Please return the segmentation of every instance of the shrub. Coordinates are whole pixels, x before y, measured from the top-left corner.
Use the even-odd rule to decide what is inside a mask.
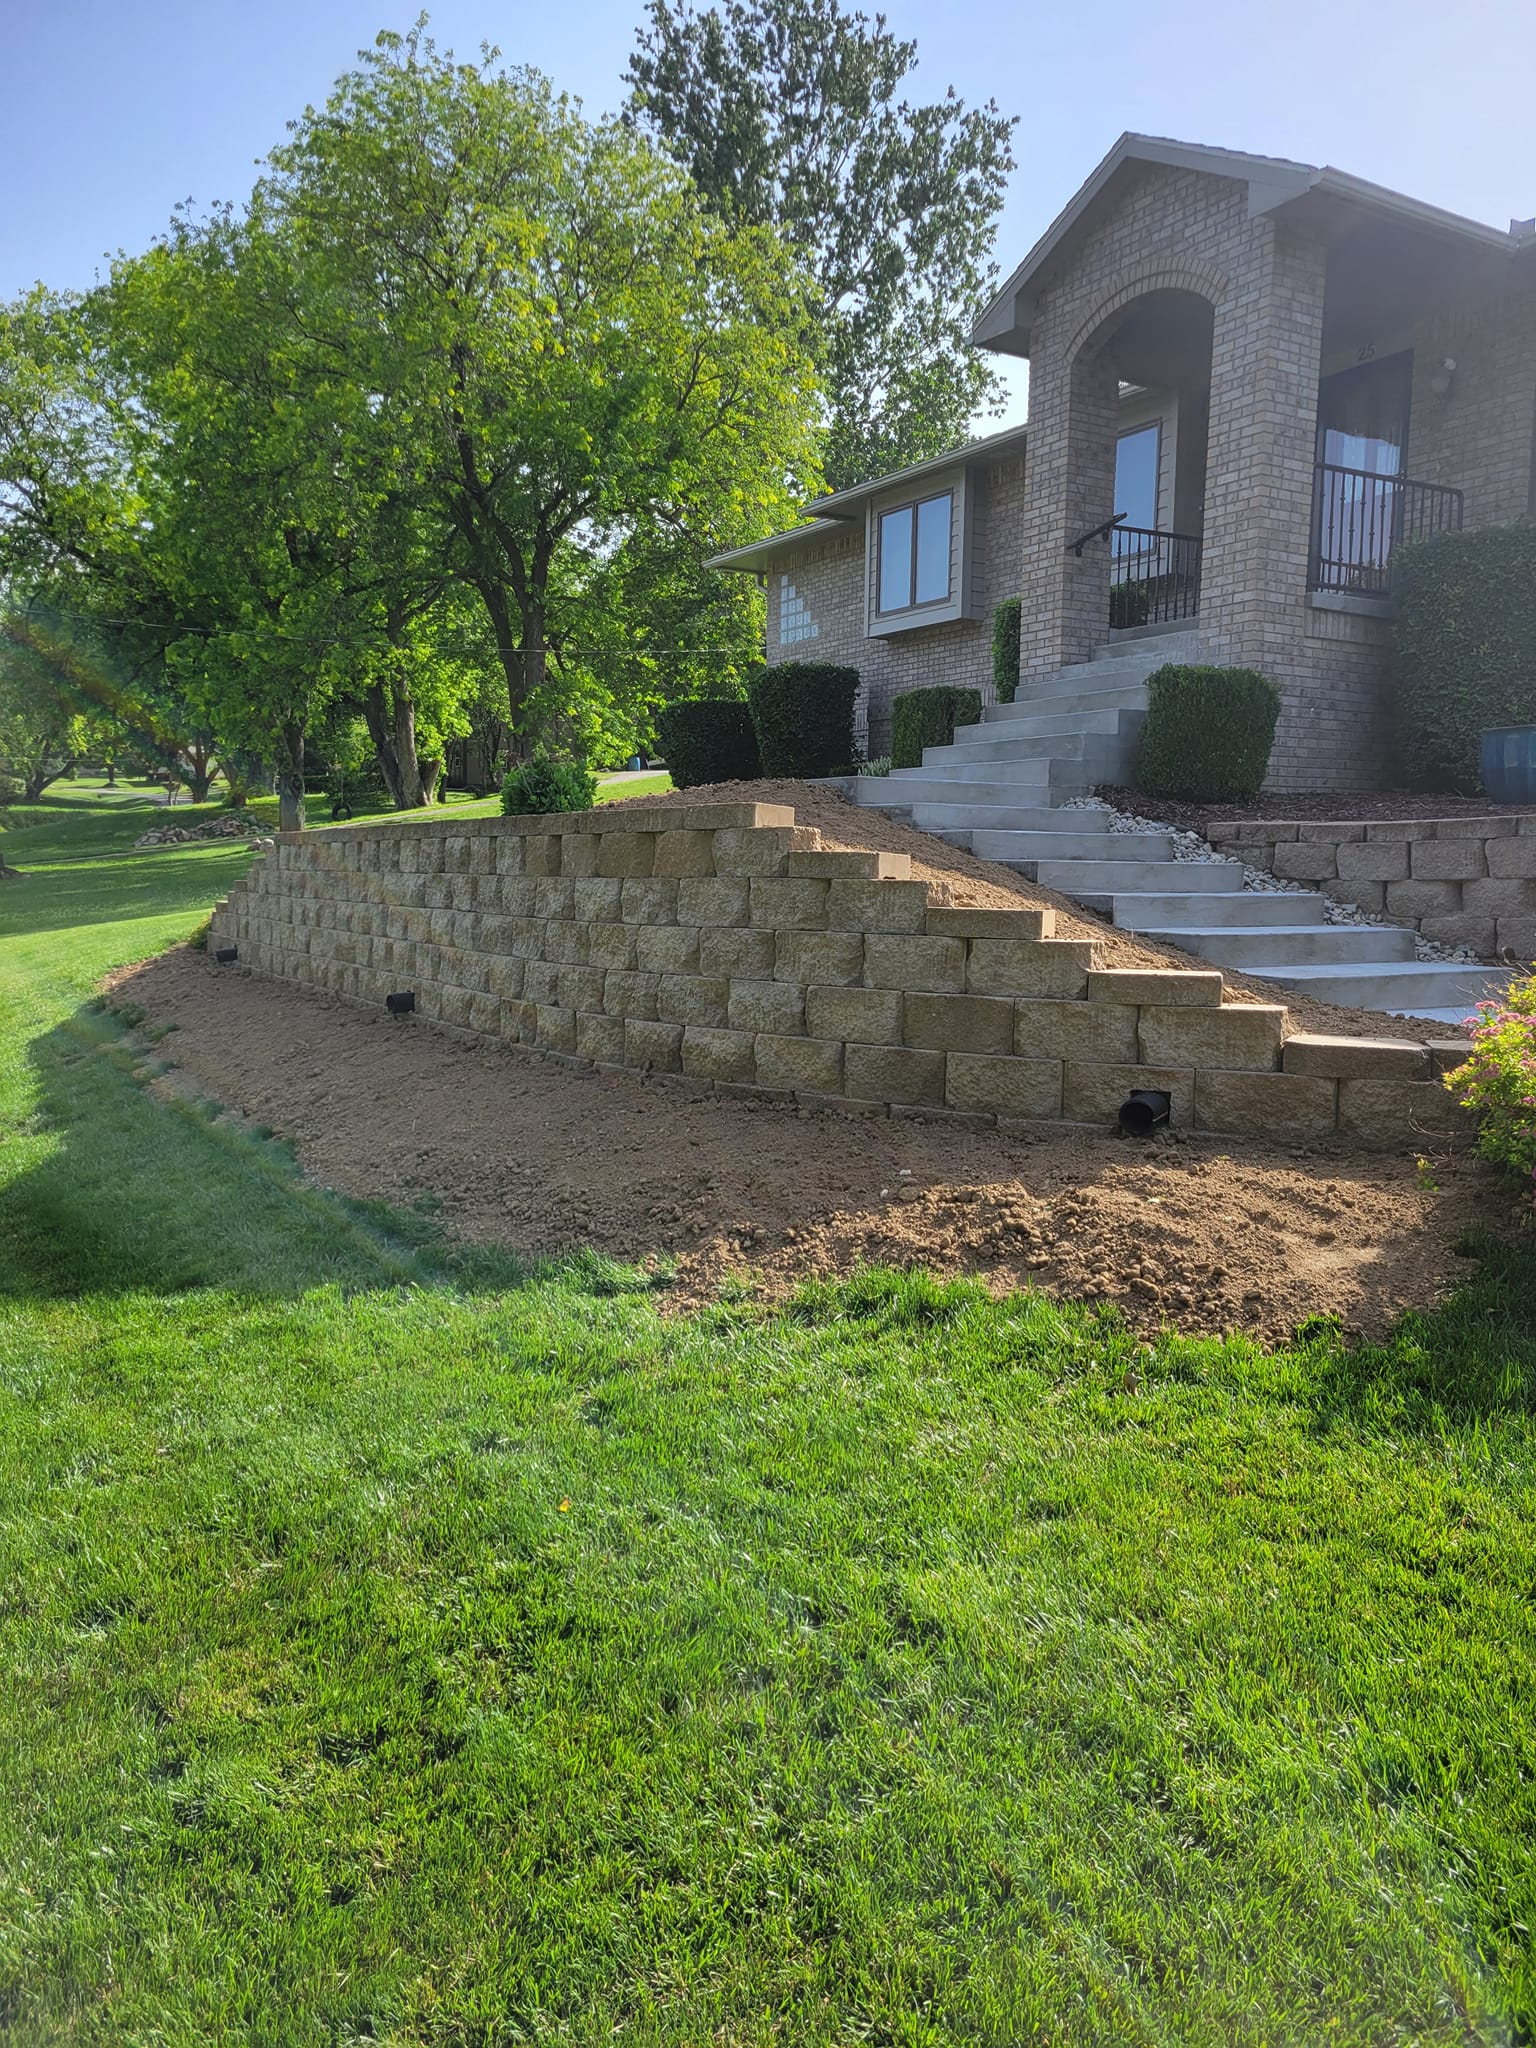
[[[501,810],[504,815],[538,815],[585,810],[593,806],[596,796],[596,778],[584,764],[557,762],[545,756],[535,756],[508,774],[502,785]]]
[[[996,701],[1003,704],[1014,702],[1019,679],[1020,658],[1021,598],[1015,597],[1004,600],[994,611],[992,637],[992,670]]]
[[[1111,629],[1138,627],[1147,623],[1151,609],[1151,588],[1148,582],[1141,580],[1130,580],[1112,584],[1110,589],[1108,622]]]
[[[748,697],[765,777],[816,777],[852,772],[858,759],[852,718],[860,679],[858,669],[831,664],[793,661],[762,669],[748,684]]]
[[[981,698],[978,690],[949,686],[937,686],[898,694],[893,700],[891,761],[894,769],[920,767],[924,747],[950,744],[956,727],[978,722],[981,716]]]
[[[887,776],[892,772],[893,762],[890,754],[867,759],[859,763],[857,772],[862,777],[882,778]]]
[[[762,771],[750,707],[743,701],[692,700],[666,705],[656,720],[659,743],[675,787],[760,778]]]
[[[1403,549],[1394,560],[1394,592],[1399,600],[1392,655],[1401,752],[1407,772],[1419,783],[1477,785],[1481,730],[1536,723],[1536,521],[1526,519],[1510,525],[1440,535]]]
[[[1472,1049],[1467,1060],[1445,1077],[1445,1084],[1479,1120],[1478,1150],[1486,1157],[1529,1180],[1536,1176],[1536,973],[1514,984],[1501,1001],[1482,1004],[1471,1031]]]
[[[1148,678],[1148,710],[1140,741],[1136,786],[1154,796],[1214,802],[1250,800],[1262,788],[1279,712],[1279,694],[1273,682],[1254,670],[1215,666],[1166,664]]]

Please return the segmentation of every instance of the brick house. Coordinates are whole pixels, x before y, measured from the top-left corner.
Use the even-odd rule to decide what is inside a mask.
[[[1281,686],[1283,709],[1270,770],[1274,788],[1354,788],[1391,780],[1390,658],[1392,555],[1404,538],[1513,519],[1536,508],[1536,221],[1496,230],[1329,168],[1126,134],[982,311],[972,331],[977,345],[1030,360],[1029,424],[816,502],[809,524],[714,560],[763,577],[768,595],[768,659],[840,659],[861,669],[864,744],[885,751],[894,693],[938,681],[976,685],[990,698],[990,614],[1004,597],[1023,597],[1021,685],[1092,657],[1108,641],[1196,631],[1200,658],[1259,667]]]

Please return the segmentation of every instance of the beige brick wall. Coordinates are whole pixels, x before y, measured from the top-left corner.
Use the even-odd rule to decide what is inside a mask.
[[[238,947],[239,965],[372,1006],[408,989],[422,1018],[561,1057],[676,1078],[678,1086],[981,1119],[1111,1121],[1130,1088],[1167,1088],[1178,1120],[1217,1130],[1327,1133],[1335,1128],[1344,1082],[1400,1088],[1406,1103],[1433,1077],[1423,1048],[1358,1042],[1337,1074],[1315,1055],[1302,1076],[1289,1074],[1286,1011],[1224,1002],[1220,973],[1100,970],[1093,945],[1056,940],[1050,910],[971,910],[949,904],[941,887],[912,882],[904,856],[836,852],[779,806],[700,806],[528,818],[353,827],[283,837],[214,914],[213,944]],[[1386,1134],[1410,1138],[1418,1125],[1385,1115]]]

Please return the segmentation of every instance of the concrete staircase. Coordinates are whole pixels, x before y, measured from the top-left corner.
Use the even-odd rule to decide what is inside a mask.
[[[855,781],[853,801],[909,817],[914,826],[1104,912],[1123,929],[1330,1002],[1458,1022],[1502,977],[1493,969],[1417,960],[1410,928],[1328,925],[1322,894],[1246,891],[1238,864],[1176,860],[1170,833],[1110,833],[1104,814],[1059,807],[1097,784],[1131,781],[1149,674],[1165,662],[1197,659],[1196,635],[1162,635],[1105,647],[1092,660],[1022,684],[1015,704],[987,708],[979,725],[959,729],[952,745],[925,749],[922,766]]]

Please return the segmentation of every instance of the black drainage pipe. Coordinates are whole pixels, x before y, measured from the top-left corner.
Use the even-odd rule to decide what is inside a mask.
[[[231,946],[215,950],[214,958],[218,964],[230,964],[236,961],[238,957],[238,947]]]
[[[415,992],[398,992],[386,994],[386,1006],[389,1012],[398,1015],[408,1014],[414,1011],[415,1003]]]
[[[1130,1093],[1118,1112],[1120,1129],[1131,1135],[1144,1136],[1150,1134],[1156,1127],[1170,1123],[1171,1099],[1169,1092],[1153,1090],[1141,1090]]]

